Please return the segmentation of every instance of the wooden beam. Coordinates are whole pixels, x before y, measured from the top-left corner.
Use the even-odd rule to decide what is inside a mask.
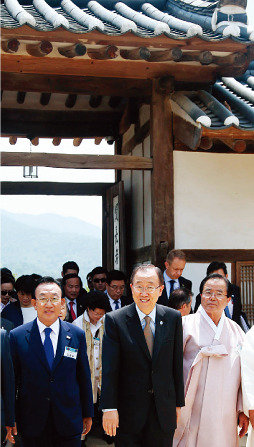
[[[40,103],[40,104],[44,106],[48,105],[51,97],[51,93],[47,93],[43,92],[42,94],[41,92]]]
[[[150,129],[150,121],[149,121],[139,128],[139,129],[131,139],[122,146],[121,154],[128,154],[139,144],[143,141],[149,133]]]
[[[65,106],[68,108],[73,108],[75,106],[77,98],[77,95],[75,94],[69,94],[67,97],[66,101],[65,102]]]
[[[59,146],[61,142],[61,138],[59,137],[54,137],[52,141],[52,144],[55,146]]]
[[[1,195],[53,195],[90,196],[100,196],[105,194],[106,190],[112,186],[112,183],[72,183],[50,182],[31,181],[15,182],[7,182],[5,181],[1,183]]]
[[[153,163],[152,159],[145,157],[140,157],[117,155],[78,155],[51,153],[10,152],[1,152],[1,158],[2,166],[37,166],[72,169],[113,169],[126,170],[130,169],[137,170],[151,170],[153,167]]]
[[[15,145],[17,141],[17,137],[11,136],[9,139],[9,144],[11,145]]]
[[[76,44],[65,46],[67,47],[62,47],[58,48],[59,53],[64,56],[68,58],[72,58],[76,56],[81,56],[85,55],[87,50],[85,45],[84,45],[81,43],[74,43]]]
[[[120,53],[119,49],[115,46],[109,45],[108,46],[94,49],[89,49],[88,52],[88,56],[92,59],[104,60],[111,59],[115,59]]]
[[[20,42],[16,39],[8,39],[10,40],[2,41],[1,43],[1,47],[4,52],[9,53],[14,53],[18,51],[20,44]]]
[[[183,249],[184,253],[185,253],[187,258],[187,262],[208,263],[215,261],[231,262],[242,261],[246,261],[250,260],[253,261],[254,257],[254,249],[247,250],[241,249]]]
[[[254,129],[250,130],[245,130],[240,128],[240,129],[233,126],[221,129],[217,129],[202,127],[202,137],[206,137],[214,139],[222,139],[220,140],[227,139],[233,140],[237,139],[244,140],[249,140],[253,141],[254,139]]]
[[[203,65],[202,70],[195,64],[188,64],[165,62],[150,63],[149,61],[129,60],[127,64],[125,60],[106,60],[102,62],[101,60],[93,60],[86,58],[76,58],[72,59],[71,64],[68,58],[57,57],[51,56],[40,58],[40,64],[37,63],[37,59],[30,56],[16,54],[2,54],[2,71],[6,72],[19,73],[57,75],[63,75],[82,76],[82,75],[102,77],[148,79],[162,77],[167,75],[171,75],[179,81],[183,80],[188,81],[195,80],[201,82],[205,79],[209,82],[215,81],[218,74],[218,68],[214,65]]]
[[[91,108],[96,108],[100,106],[102,101],[102,96],[100,95],[91,95],[91,96],[89,100],[89,104]]]
[[[17,94],[17,103],[19,104],[23,104],[25,100],[26,94],[26,92],[22,91],[18,91]]]
[[[165,258],[165,251],[174,247],[174,186],[173,163],[173,115],[167,95],[163,95],[160,89],[159,80],[153,80],[153,89],[151,103],[151,129],[150,133],[151,137],[151,156],[153,157],[154,167],[152,174],[152,260],[154,264],[162,268]]]
[[[199,148],[204,150],[208,150],[212,148],[213,146],[213,140],[210,138],[206,137],[202,137],[199,145]]]
[[[39,138],[37,137],[35,137],[31,140],[31,144],[34,146],[38,146],[39,144]]]
[[[237,152],[233,151],[220,140],[204,137],[203,137],[202,136],[200,145],[196,150],[197,152],[218,153],[233,154],[237,154]],[[176,138],[174,142],[174,150],[180,151],[184,151],[188,152],[192,151],[189,147]],[[254,141],[246,140],[246,149],[243,154],[253,154],[254,152]],[[203,138],[204,138],[205,145],[207,145],[208,146],[201,147],[202,145]],[[210,144],[212,146],[209,148]]]
[[[38,110],[18,109],[10,109],[2,108],[2,133],[6,135],[23,136],[31,135],[40,137],[53,138],[56,136],[64,138],[87,137],[96,137],[100,132],[100,136],[106,136],[110,135],[117,136],[119,123],[121,118],[121,112],[117,111],[103,112],[63,111]]]
[[[195,150],[199,145],[201,140],[201,136],[202,132],[201,125],[196,123],[175,101],[169,100],[170,104],[173,114],[173,131],[174,137],[178,138],[181,142],[188,146],[190,149]]]
[[[76,75],[74,83],[73,76],[65,75],[60,76],[56,75],[31,74],[2,72],[1,78],[3,90],[14,91],[44,92],[61,93],[73,93],[77,94],[118,96],[127,97],[138,97],[149,96],[151,93],[151,80],[129,79],[105,77],[97,78],[99,77],[77,76]]]
[[[74,138],[73,141],[73,146],[77,147],[81,145],[79,144],[81,144],[83,139],[81,138]]]
[[[72,33],[62,27],[60,27],[51,31],[47,31],[47,39],[53,42],[72,43],[79,41],[85,41],[87,45],[90,44],[106,45],[125,46],[127,41],[129,46],[137,47],[141,47],[141,46],[158,49],[170,49],[175,47],[179,47],[179,40],[163,35],[157,36],[150,38],[143,38],[131,32],[126,33],[122,35],[111,35],[109,36],[96,30],[88,33]],[[229,38],[222,41],[208,40],[206,41],[196,36],[194,38],[181,40],[181,49],[195,50],[202,51],[208,50],[209,51],[236,52],[240,51],[247,52],[247,46],[251,47],[251,43],[246,45],[246,42],[238,42]],[[6,39],[15,37],[20,39],[41,40],[45,39],[45,31],[41,30],[36,30],[27,25],[23,25],[22,27],[14,28],[8,28],[2,29],[2,38]]]
[[[43,40],[43,41],[40,42],[35,44],[27,44],[26,47],[27,52],[30,56],[37,57],[44,57],[51,53],[53,49],[53,46],[51,42]],[[38,62],[39,61],[34,62],[37,66]]]

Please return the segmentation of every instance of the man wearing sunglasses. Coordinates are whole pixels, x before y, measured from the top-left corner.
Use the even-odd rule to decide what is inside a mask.
[[[132,301],[127,297],[124,294],[126,283],[126,278],[125,274],[121,271],[117,270],[111,270],[107,276],[106,287],[109,304],[112,310],[117,310],[127,305],[131,304]]]
[[[2,272],[1,277],[1,313],[5,307],[10,303],[10,300],[14,299],[16,297],[16,293],[14,289],[15,287],[15,282],[14,278],[11,274]]]
[[[98,266],[93,269],[90,274],[91,278],[92,284],[93,289],[101,292],[105,292],[106,290],[106,285],[107,273],[108,273],[106,269],[102,267]]]

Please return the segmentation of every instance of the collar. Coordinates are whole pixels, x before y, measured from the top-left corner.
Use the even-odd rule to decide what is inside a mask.
[[[76,299],[72,300],[68,299],[70,298],[65,297],[65,298],[67,302],[68,305],[71,301],[73,304],[77,304],[77,300]]]
[[[109,296],[108,292],[106,292],[109,299],[111,303],[115,303],[116,301],[119,302],[119,300],[121,304],[121,300],[122,296],[117,300],[112,299],[110,295]]]
[[[60,324],[59,317],[50,327],[55,334],[58,335],[59,333],[60,328]],[[37,316],[37,323],[40,334],[40,336],[47,326],[42,323]]]
[[[138,314],[140,321],[142,321],[147,315],[142,312],[135,303],[136,310]],[[154,324],[155,324],[156,314],[156,306],[155,306],[148,316],[150,317]]]
[[[217,327],[215,324],[212,320],[208,315],[202,306],[201,304],[199,308],[202,315],[208,323],[215,333],[215,339],[218,340],[220,338],[224,323],[225,319],[225,316],[224,311],[223,311],[219,322]]]
[[[171,281],[172,279],[175,283],[179,283],[179,278],[177,279],[173,279],[168,276],[166,272],[166,269],[163,273],[163,275],[165,283]]]

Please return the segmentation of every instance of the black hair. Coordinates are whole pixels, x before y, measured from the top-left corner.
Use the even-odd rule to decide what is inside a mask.
[[[65,275],[67,270],[70,269],[77,271],[77,275],[79,272],[79,267],[75,261],[67,261],[67,262],[63,264],[62,269],[64,275]]]
[[[224,262],[214,261],[212,262],[211,262],[207,268],[207,276],[208,276],[221,269],[223,270],[225,275],[227,275],[227,268],[225,263]]]
[[[86,308],[93,310],[97,309],[96,308],[105,310],[105,312],[109,312],[112,310],[108,301],[106,294],[100,291],[90,291],[86,296],[87,304]]]
[[[68,279],[74,278],[78,278],[80,283],[80,288],[84,287],[83,286],[81,278],[76,274],[74,273],[69,273],[71,274],[64,275],[64,276],[61,283],[61,284],[63,288],[66,284]]]
[[[95,267],[90,273],[90,274],[93,281],[93,277],[98,274],[106,274],[107,277],[108,272],[106,268],[99,266]]]
[[[162,272],[160,269],[152,264],[144,264],[134,268],[133,272],[132,272],[130,280],[131,284],[133,284],[134,278],[138,271],[142,271],[153,270],[155,271],[158,277],[160,285],[162,285],[164,284],[164,280]]]
[[[231,284],[229,280],[221,275],[216,273],[217,274],[212,274],[205,277],[202,281],[200,285],[200,295],[201,293],[202,295],[204,286],[208,280],[213,279],[221,279],[225,282],[227,290],[227,297],[230,297],[231,295]]]
[[[54,279],[55,278],[48,276],[44,276],[46,277],[41,277],[36,283],[33,293],[33,299],[36,299],[35,294],[35,292],[38,286],[42,284],[56,284],[61,290],[62,293],[61,285],[58,280]]]
[[[12,274],[11,274],[7,272],[3,272],[3,274],[1,271],[1,284],[6,283],[11,283],[15,289],[15,280]]]
[[[32,294],[37,283],[32,275],[21,275],[16,281],[16,285],[15,287],[17,292],[24,292],[30,294]]]
[[[170,299],[169,304],[170,302],[170,307],[177,310],[181,309],[181,307],[185,304],[189,304],[193,295],[193,293],[189,290],[183,287],[184,288],[179,288],[173,291],[170,295]]]
[[[125,274],[122,271],[118,270],[112,270],[108,272],[106,281],[109,286],[111,282],[115,280],[118,281],[124,281],[126,284],[127,279]]]

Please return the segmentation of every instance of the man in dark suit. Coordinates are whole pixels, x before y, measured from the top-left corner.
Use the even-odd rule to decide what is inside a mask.
[[[85,310],[86,306],[85,300],[86,298],[79,296],[82,289],[82,281],[78,274],[74,273],[70,273],[65,275],[62,280],[62,287],[64,296],[66,300],[67,308],[67,313],[65,321],[72,323],[76,318],[83,314]]]
[[[173,249],[169,252],[166,259],[165,264],[166,269],[163,274],[164,280],[164,289],[158,301],[158,305],[159,304],[165,305],[170,307],[170,300],[169,298],[171,293],[175,290],[181,288],[187,289],[191,291],[192,287],[192,282],[181,275],[185,267],[186,263],[186,258],[185,253],[180,250]]]
[[[163,277],[160,270],[152,265],[144,265],[136,268],[132,274],[131,285],[134,303],[119,310],[105,315],[105,330],[103,342],[102,367],[102,383],[101,406],[103,410],[103,426],[106,433],[111,436],[117,433],[115,447],[171,447],[177,418],[184,403],[183,371],[182,366],[183,359],[182,328],[181,316],[179,312],[156,304],[163,289]]]
[[[21,436],[23,447],[81,447],[81,433],[87,433],[92,426],[93,406],[91,380],[88,360],[86,352],[86,341],[84,332],[80,329],[59,319],[61,306],[64,302],[60,286],[53,278],[47,277],[41,279],[37,284],[33,301],[38,317],[33,321],[17,328],[10,332],[10,338],[17,390],[16,418],[18,431]]]
[[[10,351],[9,338],[7,332],[3,329],[1,329],[1,396],[1,444],[4,445],[5,438],[12,442],[14,441],[13,435],[16,435],[15,418],[15,381],[14,376],[13,365]]]
[[[234,284],[231,284],[231,300],[226,307],[224,311],[227,317],[228,317],[237,323],[246,332],[249,330],[250,326],[248,322],[246,314],[242,310],[241,298],[240,294],[240,290],[238,286]],[[224,262],[214,261],[210,263],[207,269],[207,276],[215,273],[219,274],[224,277],[228,278],[227,266]],[[201,296],[199,293],[196,298],[194,312],[196,312],[201,303]]]
[[[116,310],[121,308],[129,304],[131,304],[132,300],[125,296],[123,294],[125,290],[126,282],[126,278],[125,274],[121,271],[117,270],[112,270],[107,274],[106,287],[106,291],[108,298],[109,304],[112,310]]]

